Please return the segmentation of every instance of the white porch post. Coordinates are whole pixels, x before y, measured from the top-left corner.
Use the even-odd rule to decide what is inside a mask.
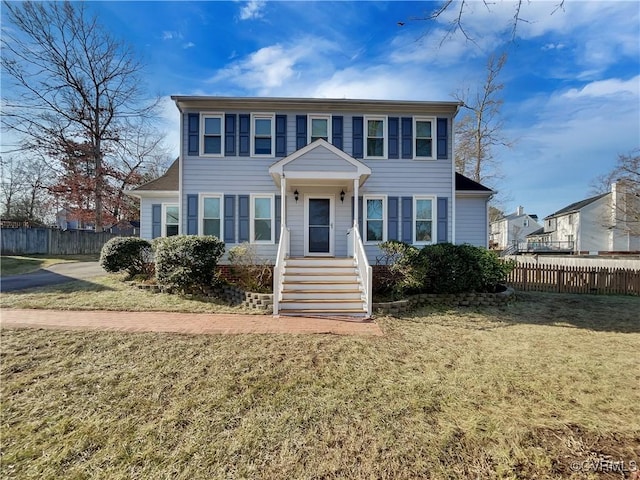
[[[354,214],[353,225],[354,231],[352,236],[353,246],[353,251],[355,256],[356,248],[357,248],[356,243],[356,230],[358,230],[359,226],[358,222],[359,214],[358,196],[359,192],[359,179],[354,179],[353,197],[354,205]]]
[[[281,178],[281,225],[282,227],[286,227],[286,179],[284,175],[284,173]]]

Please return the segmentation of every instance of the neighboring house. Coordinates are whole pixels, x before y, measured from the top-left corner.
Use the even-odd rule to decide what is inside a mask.
[[[543,227],[538,221],[537,215],[525,213],[523,207],[519,206],[514,213],[510,214],[490,223],[490,246],[498,250],[517,249],[520,244],[526,243],[527,239],[527,235]]]
[[[246,241],[254,245],[258,255],[274,263],[274,313],[340,313],[365,315],[371,313],[371,267],[380,255],[379,242],[396,239],[418,246],[440,242],[469,243],[486,247],[488,239],[487,203],[494,191],[453,172],[453,121],[460,105],[456,102],[432,102],[324,99],[190,97],[172,97],[181,113],[181,155],[164,176],[129,192],[141,199],[141,238],[151,238],[181,233],[217,235],[229,247]]]
[[[94,224],[90,222],[88,223],[82,221],[77,219],[73,218],[71,211],[66,208],[61,208],[56,214],[56,225],[59,229],[64,230],[94,230]]]
[[[594,196],[571,204],[546,217],[543,228],[530,234],[527,239],[529,251],[552,251],[595,254],[599,253],[630,252],[640,252],[640,234],[633,222],[621,217],[620,212],[627,211],[626,205],[630,205],[636,213],[639,200],[637,194],[631,195],[622,190],[621,185],[613,183],[611,192]]]

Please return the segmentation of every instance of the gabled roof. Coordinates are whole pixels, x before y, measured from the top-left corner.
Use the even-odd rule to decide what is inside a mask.
[[[526,235],[527,237],[536,236],[544,234],[544,227],[542,227]]]
[[[481,192],[491,193],[495,193],[493,190],[465,176],[461,174],[456,172],[455,177],[455,187],[456,191]]]
[[[177,193],[179,189],[179,160],[177,157],[176,159],[162,176],[138,187],[131,190],[132,193],[137,192],[152,191],[159,192],[174,191]]]
[[[551,218],[578,211],[592,203],[610,194],[608,193],[604,193],[571,204],[545,217],[545,220]]]

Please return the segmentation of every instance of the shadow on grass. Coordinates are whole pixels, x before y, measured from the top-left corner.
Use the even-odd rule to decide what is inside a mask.
[[[516,301],[502,307],[425,307],[404,318],[409,321],[426,322],[478,330],[487,330],[524,324],[586,329],[599,332],[626,333],[640,333],[640,298],[631,296],[545,293],[531,292],[518,292]]]
[[[38,270],[38,271],[22,275],[0,279],[0,292],[16,294],[51,293],[71,293],[79,291],[90,292],[110,291],[114,290],[113,288],[86,280],[80,280],[75,278],[45,270]]]

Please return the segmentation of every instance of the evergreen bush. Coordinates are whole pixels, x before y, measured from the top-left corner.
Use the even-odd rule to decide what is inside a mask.
[[[129,277],[141,274],[145,274],[152,270],[152,266],[151,259],[152,255],[151,244],[146,240],[135,237],[116,237],[107,241],[101,250],[100,258],[99,262],[101,267],[108,272],[113,273],[126,271]]]

